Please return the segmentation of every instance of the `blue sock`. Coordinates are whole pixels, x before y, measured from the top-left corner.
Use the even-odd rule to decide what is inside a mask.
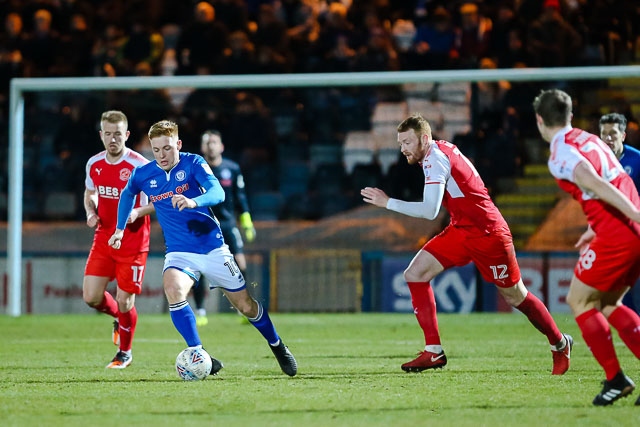
[[[169,304],[170,315],[173,323],[178,332],[181,334],[189,347],[201,345],[201,341],[197,330],[195,316],[191,307],[186,300],[173,304]]]
[[[270,345],[274,345],[278,343],[280,339],[270,318],[266,309],[263,308],[262,304],[258,303],[258,307],[259,311],[257,317],[247,320],[260,332]]]

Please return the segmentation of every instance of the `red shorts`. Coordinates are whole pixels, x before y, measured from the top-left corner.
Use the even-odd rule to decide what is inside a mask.
[[[507,228],[495,230],[489,234],[481,232],[473,228],[455,227],[450,225],[424,245],[423,249],[435,257],[445,269],[457,266],[461,266],[473,262],[485,281],[492,283],[499,287],[507,288],[516,284],[522,278],[517,262],[511,233]]]
[[[579,258],[574,269],[575,276],[584,283],[602,292],[620,290],[627,286],[633,286],[640,275],[640,238],[633,242],[623,243],[612,241],[609,236],[600,239],[596,236]]]
[[[141,252],[134,255],[120,256],[116,250],[109,247],[105,248],[100,245],[99,246],[94,245],[89,254],[85,268],[85,275],[107,277],[111,280],[115,279],[119,288],[129,293],[137,295],[141,293],[141,288],[144,276],[145,268],[148,252]]]

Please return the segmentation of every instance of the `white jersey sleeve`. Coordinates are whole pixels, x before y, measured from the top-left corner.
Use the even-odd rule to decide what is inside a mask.
[[[446,184],[451,175],[451,167],[449,158],[440,150],[439,151],[434,144],[422,163],[423,170],[425,177],[425,183],[423,191],[423,200],[420,202],[407,202],[396,199],[389,199],[386,208],[409,216],[433,220],[437,217],[443,200]]]
[[[574,182],[574,172],[577,165],[585,159],[579,151],[574,147],[564,143],[561,141],[554,141],[554,145],[551,147],[552,155],[549,159],[548,164],[549,171],[555,178]]]

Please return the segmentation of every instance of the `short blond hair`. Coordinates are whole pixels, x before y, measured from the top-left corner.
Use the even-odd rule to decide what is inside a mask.
[[[122,122],[125,124],[125,127],[128,127],[128,120],[126,115],[122,111],[114,110],[110,110],[102,113],[101,118],[101,123],[104,122],[115,124]]]
[[[178,135],[178,124],[169,120],[163,120],[153,124],[148,131],[148,135],[149,139],[151,139],[162,136],[177,137]]]

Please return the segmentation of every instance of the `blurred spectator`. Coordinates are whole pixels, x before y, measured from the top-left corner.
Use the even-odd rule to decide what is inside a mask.
[[[126,68],[122,63],[122,49],[126,40],[123,29],[116,23],[106,25],[101,35],[94,44],[92,50],[92,55],[94,67],[94,75],[112,77],[126,74]]]
[[[92,53],[94,34],[89,30],[86,18],[83,14],[72,14],[69,20],[69,29],[67,33],[62,36],[60,41],[61,51],[66,53],[64,56],[59,56],[56,62],[56,74],[63,76],[89,76],[93,75],[93,68]]]
[[[356,51],[350,47],[347,37],[341,35],[336,38],[336,44],[333,49],[327,52],[325,59],[319,67],[318,71],[331,72],[349,72],[355,70]]]
[[[516,17],[515,11],[508,1],[502,1],[498,6],[492,28],[489,46],[491,56],[497,57],[510,50],[510,36],[514,30],[518,30],[521,26]]]
[[[527,39],[528,47],[531,57],[531,66],[538,67],[558,67],[575,65],[582,45],[581,37],[573,27],[561,16],[559,0],[545,0],[543,10],[540,16],[529,25]]]
[[[26,36],[23,53],[25,65],[25,77],[51,77],[53,74],[52,69],[57,59],[61,53],[59,49],[60,45],[59,34],[52,29],[52,13],[45,9],[38,9],[33,16],[34,22],[34,30]]]
[[[582,36],[584,41],[583,63],[587,61],[587,65],[599,65],[603,64],[612,65],[633,62],[633,45],[638,34],[638,22],[640,18],[640,10],[634,2],[622,2],[610,0],[595,0],[587,3],[580,2],[579,7],[574,10],[571,16],[567,19]]]
[[[125,37],[122,48],[122,59],[128,75],[140,75],[136,70],[138,63],[144,63],[151,67],[152,74],[159,74],[159,68],[164,50],[164,41],[161,34],[153,30],[141,18],[133,21]]]
[[[241,168],[247,170],[258,164],[272,163],[276,160],[274,156],[276,149],[275,127],[270,112],[265,108],[261,99],[252,93],[246,92],[238,92],[235,97],[235,109],[230,123],[229,134],[225,137],[227,152],[230,158],[238,158]]]
[[[472,127],[476,134],[477,142],[481,148],[477,149],[477,157],[476,166],[478,170],[490,191],[495,191],[497,179],[515,175],[516,156],[516,131],[513,121],[508,120],[507,111],[505,101],[512,85],[506,81],[501,80],[494,82],[479,82],[472,84],[472,96],[471,100],[472,116]],[[498,66],[491,58],[485,57],[480,60],[480,69],[494,69]]]
[[[288,43],[287,28],[285,24],[278,16],[273,5],[269,4],[262,4],[259,9],[259,13],[255,25],[255,30],[252,35],[253,42],[258,45],[267,46],[279,51],[284,50],[288,48]]]
[[[260,7],[255,31],[252,35],[253,42],[256,47],[257,69],[257,73],[289,73],[293,71],[295,59],[292,53],[289,49],[289,42],[284,22],[279,19],[275,12],[274,7],[270,4],[262,4]]]
[[[60,20],[60,29],[61,36],[66,36],[75,29],[73,24],[74,16],[79,15],[83,17],[84,24],[92,33],[92,29],[96,26],[94,1],[90,0],[57,0],[54,2],[52,1],[48,3],[56,6],[56,14],[55,18]]]
[[[463,68],[477,68],[479,65],[479,60],[488,54],[492,28],[492,23],[491,19],[485,16],[481,15],[478,6],[474,3],[464,3],[459,7],[460,19],[460,25],[456,30],[456,37],[454,47],[458,54],[457,63],[458,67]]]
[[[418,26],[413,44],[411,59],[409,65],[410,69],[446,69],[451,67],[451,59],[452,55],[457,56],[457,53],[454,54],[454,43],[456,35],[454,31],[450,14],[444,7],[437,7],[434,11],[432,17],[422,21],[420,25]]]
[[[5,103],[9,92],[9,83],[11,78],[23,76],[23,55],[22,51],[24,46],[23,29],[23,22],[21,16],[17,13],[10,13],[5,17],[4,27],[5,31],[0,34],[0,105]]]
[[[311,45],[318,37],[319,30],[318,15],[319,8],[318,3],[313,0],[283,0],[275,4],[278,5],[276,13],[281,21],[284,22],[287,28],[286,33],[289,40],[289,47],[294,57],[299,58],[307,57]],[[299,59],[295,65],[295,71],[303,71],[303,65]]]
[[[506,34],[505,39],[506,45],[504,49],[495,51],[495,57],[499,68],[514,68],[530,61],[529,56],[524,43],[522,32],[519,28],[513,28]]]
[[[229,46],[225,50],[219,70],[221,74],[228,74],[232,75],[243,74],[253,74],[257,72],[258,66],[256,56],[255,48],[253,44],[249,39],[248,35],[243,31],[238,30],[233,32],[229,35]]]
[[[214,0],[213,5],[215,9],[216,19],[224,23],[229,32],[240,31],[248,31],[248,12],[246,2],[242,0]]]
[[[355,71],[395,71],[399,70],[399,62],[398,55],[393,44],[390,34],[382,27],[377,26],[370,29],[368,43],[359,49],[356,56],[354,67]]]
[[[312,44],[306,70],[312,72],[317,71],[325,66],[322,63],[323,59],[329,56],[329,53],[336,48],[339,40],[351,49],[356,50],[360,47],[356,32],[353,26],[347,19],[347,9],[342,3],[330,3],[328,10],[319,16],[319,23],[320,27],[317,38]]]
[[[406,57],[412,47],[416,32],[415,24],[410,20],[406,19],[396,19],[393,23],[391,32],[400,60],[400,67],[406,69],[407,60]]]
[[[194,13],[194,21],[185,26],[177,41],[176,51],[177,53],[178,67],[177,74],[181,75],[188,74],[195,74],[198,67],[204,66],[208,67],[215,72],[227,44],[228,31],[225,25],[216,19],[215,9],[211,4],[205,1],[201,1],[195,6]]]

